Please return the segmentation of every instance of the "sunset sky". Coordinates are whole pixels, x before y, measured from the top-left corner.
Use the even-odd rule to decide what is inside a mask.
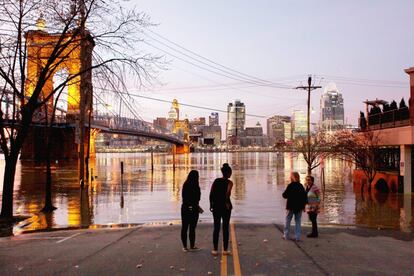
[[[131,93],[167,100],[176,99],[180,102],[225,110],[228,102],[239,99],[246,104],[247,113],[267,117],[277,114],[290,115],[293,109],[305,109],[306,93],[290,88],[306,83],[308,74],[314,75],[315,83],[323,86],[334,81],[344,97],[345,107],[345,118],[348,123],[356,124],[359,110],[364,110],[363,100],[379,98],[387,100],[409,98],[408,76],[403,70],[414,65],[414,33],[411,27],[413,23],[414,0],[388,1],[384,0],[370,1],[236,1],[145,0],[127,3],[148,14],[153,22],[158,24],[143,36],[147,43],[143,45],[145,51],[163,55],[168,61],[167,70],[158,72],[158,81],[143,91],[134,86],[130,89]],[[146,120],[166,116],[171,105],[138,97],[136,103],[140,115]],[[189,118],[204,116],[208,117],[209,111],[182,106],[181,113]],[[315,111],[311,117],[314,122],[319,121],[319,101],[323,89],[318,89],[312,96],[312,105]],[[248,116],[246,125],[253,125],[259,120],[265,129],[265,118]],[[220,123],[224,126],[227,114],[220,113]]]

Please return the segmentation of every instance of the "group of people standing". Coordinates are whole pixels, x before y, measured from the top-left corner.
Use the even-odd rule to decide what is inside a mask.
[[[232,170],[228,163],[224,163],[221,169],[223,177],[215,179],[212,185],[209,198],[210,204],[210,210],[213,214],[214,223],[213,240],[213,249],[211,253],[215,256],[218,255],[218,243],[221,224],[223,224],[223,254],[228,255],[232,253],[228,250],[229,234],[229,228],[232,206],[230,198],[233,185],[233,182],[229,179],[232,174]],[[199,249],[195,244],[195,231],[199,217],[199,213],[203,213],[203,209],[199,205],[200,198],[201,194],[199,184],[199,176],[198,171],[192,169],[183,185],[182,192],[182,200],[181,215],[182,221],[181,238],[183,246],[183,251],[187,252],[190,250],[194,251]],[[190,248],[187,245],[187,232],[189,232]]]
[[[301,220],[302,212],[306,211],[312,224],[312,232],[307,235],[307,237],[312,238],[318,237],[317,220],[317,215],[319,211],[320,195],[320,190],[314,182],[314,177],[310,175],[306,176],[305,188],[300,182],[300,177],[298,172],[292,172],[290,178],[291,178],[291,182],[286,188],[282,195],[283,197],[287,199],[286,206],[286,216],[283,236],[282,237],[287,240],[290,239],[289,234],[291,221],[294,215],[295,221],[295,240],[300,242],[301,232]]]
[[[291,221],[294,215],[295,221],[295,240],[300,242],[301,230],[301,217],[303,210],[308,213],[309,219],[312,223],[312,232],[306,236],[312,238],[318,237],[317,222],[317,215],[319,211],[320,193],[318,188],[314,182],[314,177],[310,176],[306,176],[306,183],[305,188],[300,182],[300,177],[298,172],[291,172],[291,182],[286,188],[282,196],[287,199],[286,208],[286,217],[283,238],[289,240],[289,232]],[[212,212],[214,221],[213,240],[213,249],[211,252],[213,256],[218,256],[218,245],[220,229],[222,223],[223,235],[223,255],[229,255],[232,253],[228,250],[229,236],[229,228],[231,213],[233,207],[230,199],[233,183],[230,179],[232,174],[232,170],[228,163],[224,163],[221,169],[223,177],[215,179],[211,187],[209,198],[210,204],[210,211]],[[196,236],[195,232],[200,213],[204,211],[199,204],[201,193],[199,183],[199,172],[192,169],[183,185],[182,190],[182,198],[181,215],[182,221],[181,238],[184,252],[200,250],[195,243]],[[190,247],[188,247],[187,240],[187,232],[190,240]]]

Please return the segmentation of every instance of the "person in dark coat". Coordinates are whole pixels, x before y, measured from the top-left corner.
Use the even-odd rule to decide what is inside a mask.
[[[195,241],[196,235],[195,231],[199,217],[200,208],[199,203],[201,195],[199,184],[199,173],[195,170],[191,170],[186,180],[183,185],[182,192],[182,200],[181,215],[182,221],[181,238],[183,246],[183,251],[186,252],[188,251],[187,242],[187,233],[189,228],[190,250],[198,250],[199,248],[195,246]]]
[[[291,172],[291,182],[286,188],[282,195],[287,200],[286,205],[286,217],[284,229],[283,239],[288,240],[291,221],[293,216],[295,217],[295,240],[300,242],[301,232],[301,216],[307,202],[307,196],[304,187],[300,182],[300,177],[298,172]]]
[[[215,179],[212,185],[209,198],[210,200],[210,210],[213,214],[214,221],[213,242],[214,249],[211,252],[214,257],[218,254],[218,244],[221,221],[223,221],[223,255],[229,255],[232,253],[228,250],[229,234],[229,224],[231,215],[232,205],[230,198],[231,192],[233,186],[233,182],[229,179],[232,174],[232,170],[228,163],[224,163],[221,169],[223,176],[224,177]]]

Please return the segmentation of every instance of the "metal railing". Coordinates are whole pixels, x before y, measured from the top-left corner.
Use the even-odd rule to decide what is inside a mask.
[[[359,126],[361,130],[371,130],[389,128],[393,128],[397,127],[406,126],[410,124],[410,111],[408,107],[406,107],[397,109],[370,115],[368,117],[368,123],[365,118],[359,118]]]
[[[113,130],[121,130],[133,132],[134,131],[138,131],[162,135],[167,135],[181,140],[185,137],[182,135],[175,133],[163,128],[142,120],[131,118],[114,116],[106,115],[94,115],[91,122],[91,125],[104,127]]]

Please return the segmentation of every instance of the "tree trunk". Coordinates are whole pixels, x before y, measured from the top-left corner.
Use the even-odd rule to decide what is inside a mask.
[[[307,175],[310,176],[311,176],[311,174],[312,170],[310,165],[308,165],[307,170]]]
[[[368,183],[368,193],[371,193],[372,184],[373,180],[369,180]]]
[[[9,156],[5,156],[5,168],[3,180],[2,208],[0,216],[6,219],[13,219],[13,196],[15,175],[17,162],[20,151],[22,147],[23,142],[27,135],[32,118],[33,113],[27,108],[22,108],[23,112],[22,113],[21,128],[14,139],[10,141],[10,147]]]
[[[42,210],[42,212],[51,212],[57,209],[57,208],[53,206],[52,201],[52,181],[51,170],[50,149],[50,137],[47,138],[46,160],[46,174],[45,195],[45,205]],[[47,134],[49,137],[49,134],[47,130]]]
[[[5,163],[5,168],[3,182],[2,206],[0,217],[11,220],[13,219],[13,199],[14,181],[15,177],[16,167],[18,156],[18,152],[11,152],[9,157],[6,158]]]
[[[51,141],[52,131],[51,131],[55,113],[56,106],[55,104],[51,117],[50,121],[50,125],[47,125],[45,130],[46,144],[46,172],[45,195],[45,204],[42,210],[40,211],[45,212],[51,212],[57,209],[57,208],[53,206],[52,201],[52,187],[51,164],[50,156],[51,148]],[[46,122],[48,122],[48,113],[47,111],[48,107],[46,104],[45,108],[46,118]]]

